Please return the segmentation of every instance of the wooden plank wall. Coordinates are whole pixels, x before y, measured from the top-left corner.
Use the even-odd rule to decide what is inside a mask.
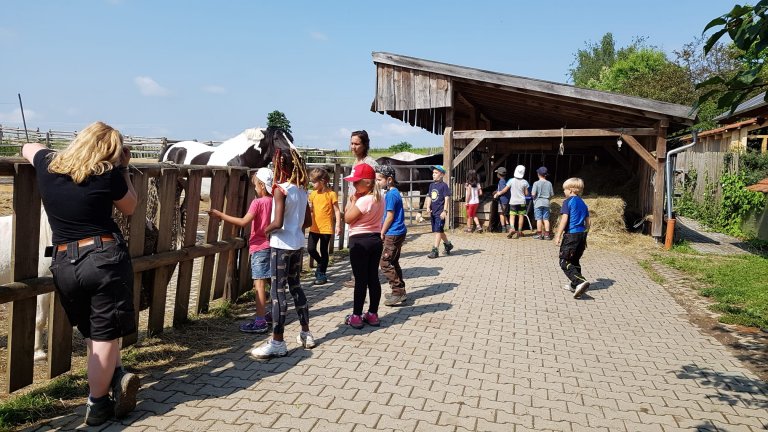
[[[443,75],[389,65],[377,64],[377,77],[376,96],[372,107],[374,111],[385,112],[394,117],[413,126],[421,127],[440,136],[443,132],[444,128],[448,126],[446,122],[446,110],[453,104],[452,89],[452,83],[449,77]]]
[[[739,165],[739,153],[717,152],[694,152],[686,151],[677,155],[675,162],[674,169],[681,172],[676,179],[676,185],[685,185],[689,180],[689,175],[692,171],[696,171],[696,183],[693,187],[693,195],[696,200],[701,200],[705,199],[707,185],[714,185],[714,195],[715,199],[719,199],[721,195],[721,189],[717,181],[723,173],[731,173],[735,171]],[[730,154],[730,162],[726,164],[726,156]],[[677,194],[682,191],[676,191]]]

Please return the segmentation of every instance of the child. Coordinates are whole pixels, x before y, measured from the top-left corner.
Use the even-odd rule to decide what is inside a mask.
[[[543,166],[537,169],[538,180],[533,185],[531,194],[534,200],[534,214],[537,225],[537,233],[532,237],[535,239],[552,240],[550,228],[550,198],[554,195],[553,186],[546,178],[548,174],[547,168]]]
[[[514,178],[507,183],[510,193],[510,222],[511,226],[507,238],[518,238],[522,236],[523,225],[527,211],[526,198],[528,191],[529,183],[524,179],[525,169],[524,165],[518,165],[515,169],[514,174]],[[517,218],[517,225],[515,222]]]
[[[274,322],[272,338],[263,345],[250,351],[252,356],[259,359],[286,356],[287,348],[284,338],[284,330],[287,309],[286,286],[292,296],[302,330],[297,336],[297,342],[305,348],[314,348],[315,342],[309,328],[309,320],[307,299],[300,285],[300,278],[304,240],[303,230],[311,225],[311,219],[306,188],[308,181],[304,162],[294,146],[287,150],[276,149],[273,159],[275,178],[273,194],[272,222],[264,229],[265,233],[270,239],[271,254],[270,259],[272,311]]]
[[[403,304],[407,298],[403,276],[399,261],[402,246],[406,237],[407,229],[404,222],[405,216],[401,194],[396,187],[395,169],[388,165],[379,165],[376,169],[376,181],[378,185],[385,193],[385,207],[380,234],[383,244],[383,251],[379,265],[383,274],[388,278],[390,285],[391,293],[385,294],[385,306],[393,306]]]
[[[475,170],[469,170],[467,174],[467,179],[465,195],[466,199],[467,227],[464,231],[470,233],[474,231],[472,224],[474,220],[478,233],[484,232],[476,215],[479,204],[479,199],[482,194],[482,188],[479,182],[478,176]]]
[[[312,225],[309,232],[307,249],[309,254],[317,263],[313,285],[322,285],[327,283],[326,272],[329,260],[329,246],[334,234],[340,235],[340,213],[337,194],[327,186],[330,180],[327,170],[320,168],[315,168],[310,173],[310,179],[314,189],[309,195],[309,205],[312,215]],[[320,252],[316,251],[318,239],[320,243]],[[334,227],[334,216],[335,218],[335,230]]]
[[[509,213],[509,200],[510,196],[509,192],[509,188],[506,187],[507,183],[506,179],[507,171],[503,166],[496,169],[497,176],[499,180],[497,186],[497,190],[492,197],[499,200],[498,208],[500,223],[503,232],[507,232],[509,228],[507,216]]]
[[[560,248],[560,266],[571,282],[569,286],[565,284],[564,288],[573,292],[573,297],[578,298],[587,290],[590,284],[582,275],[581,270],[580,259],[583,254],[587,244],[586,240],[590,224],[588,208],[580,196],[583,192],[584,188],[583,180],[579,178],[570,178],[562,184],[566,197],[562,205],[561,216],[555,237],[556,243]]]
[[[351,174],[343,179],[352,183],[356,193],[350,196],[350,204],[344,214],[345,222],[349,224],[349,257],[355,281],[353,303],[353,313],[346,316],[345,323],[356,329],[362,329],[365,323],[373,326],[379,326],[378,309],[381,296],[381,287],[378,275],[379,262],[382,252],[383,244],[381,236],[381,225],[385,207],[381,199],[380,190],[375,180],[376,176],[373,167],[364,163],[356,165],[352,168]],[[365,315],[361,315],[367,293],[370,294],[369,308]]]
[[[271,313],[265,313],[266,293],[266,283],[270,276],[270,244],[264,230],[271,220],[272,204],[271,192],[272,188],[273,174],[269,168],[260,168],[252,177],[252,182],[256,191],[257,197],[252,201],[246,214],[241,218],[228,215],[218,210],[213,209],[208,211],[209,216],[219,218],[226,222],[241,226],[245,226],[250,223],[251,227],[249,239],[249,250],[254,290],[256,297],[256,316],[252,322],[245,323],[240,326],[240,331],[248,333],[266,333],[272,320]]]
[[[431,167],[434,182],[430,184],[427,199],[426,197],[425,207],[430,209],[432,232],[435,233],[435,241],[431,253],[427,256],[432,259],[439,257],[439,249],[440,241],[443,241],[446,255],[449,255],[454,246],[448,239],[444,231],[445,221],[448,214],[448,207],[450,204],[451,191],[447,184],[442,181],[446,171],[442,165],[436,165]]]

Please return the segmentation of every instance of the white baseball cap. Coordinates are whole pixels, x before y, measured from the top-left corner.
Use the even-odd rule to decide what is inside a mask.
[[[259,168],[256,174],[256,176],[260,181],[264,183],[267,193],[272,194],[273,177],[273,173],[271,169],[267,168]]]

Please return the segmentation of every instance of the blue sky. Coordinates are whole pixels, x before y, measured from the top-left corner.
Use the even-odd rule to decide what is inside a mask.
[[[288,116],[299,147],[347,148],[350,131],[364,128],[371,134],[373,147],[386,147],[405,140],[419,147],[442,146],[442,138],[369,110],[375,91],[375,70],[370,53],[380,51],[563,83],[576,51],[612,31],[619,47],[627,45],[637,35],[669,53],[696,38],[708,21],[731,10],[732,2],[707,0],[583,1],[384,1],[273,1],[3,0],[0,24],[0,125],[21,126],[17,93],[21,93],[29,128],[74,131],[100,119],[120,129],[124,134],[179,139],[222,140],[236,135],[246,128],[266,125],[266,114],[277,109]]]

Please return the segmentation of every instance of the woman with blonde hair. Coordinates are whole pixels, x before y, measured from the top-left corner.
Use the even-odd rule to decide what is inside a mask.
[[[139,382],[137,376],[122,369],[119,348],[119,338],[137,331],[133,301],[133,270],[126,243],[112,215],[113,206],[128,217],[136,208],[137,196],[129,176],[130,150],[123,145],[123,137],[117,130],[101,122],[96,122],[83,129],[66,149],[57,152],[37,143],[25,144],[21,153],[34,166],[43,203],[51,228],[54,248],[51,266],[56,292],[60,297],[68,319],[84,336],[88,348],[87,373],[90,393],[86,405],[85,423],[98,426],[113,417],[122,418],[135,408]]]

